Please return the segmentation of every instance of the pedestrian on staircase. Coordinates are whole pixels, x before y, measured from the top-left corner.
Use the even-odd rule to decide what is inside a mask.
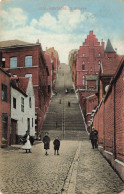
[[[47,131],[45,135],[43,138],[44,147],[45,151],[45,154],[47,157],[48,153],[48,149],[50,149],[50,136],[49,138]]]
[[[92,130],[90,134],[90,138],[92,146],[93,149],[99,147],[97,145],[98,135],[98,131],[93,128],[95,127],[92,127]]]
[[[60,141],[58,137],[58,135],[53,142],[54,146],[54,154],[55,156],[57,151],[57,155],[59,155]]]
[[[70,101],[68,101],[68,107],[70,107]]]

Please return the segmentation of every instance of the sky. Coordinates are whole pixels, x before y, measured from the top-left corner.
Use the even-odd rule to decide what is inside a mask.
[[[12,40],[16,39],[32,43],[36,43],[38,39],[41,44],[43,50],[46,50],[46,48],[54,47],[58,52],[61,63],[68,63],[68,58],[69,52],[73,49],[78,49],[82,45],[90,31],[92,30],[101,43],[102,38],[106,45],[108,37],[110,39],[113,46],[113,48],[117,48],[117,54],[124,54],[124,0],[0,0],[0,41],[8,40]]]

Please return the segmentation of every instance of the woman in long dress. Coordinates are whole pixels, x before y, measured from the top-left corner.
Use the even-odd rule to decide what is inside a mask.
[[[31,152],[31,146],[32,148],[29,138],[29,134],[26,139],[27,141],[22,147],[22,149],[26,150],[26,154],[27,152],[28,149],[30,154]]]

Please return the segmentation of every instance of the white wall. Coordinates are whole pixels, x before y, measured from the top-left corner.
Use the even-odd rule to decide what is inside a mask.
[[[17,90],[11,87],[11,119],[13,119],[17,120],[17,135],[23,135],[25,134],[28,127],[27,124],[27,118],[30,118],[30,135],[34,136],[35,134],[35,101],[33,88],[32,84],[32,80],[31,77],[28,84],[27,93],[28,96],[26,97],[21,93]],[[21,111],[21,97],[25,98],[24,99],[24,112]],[[13,97],[16,98],[16,109],[14,108],[13,107]],[[29,107],[29,97],[31,97],[32,104],[32,108]],[[33,128],[32,125],[32,117],[33,119]]]

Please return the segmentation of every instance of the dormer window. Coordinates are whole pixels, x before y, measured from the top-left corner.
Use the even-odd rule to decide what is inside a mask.
[[[82,70],[85,70],[85,62],[83,60],[82,66]]]

